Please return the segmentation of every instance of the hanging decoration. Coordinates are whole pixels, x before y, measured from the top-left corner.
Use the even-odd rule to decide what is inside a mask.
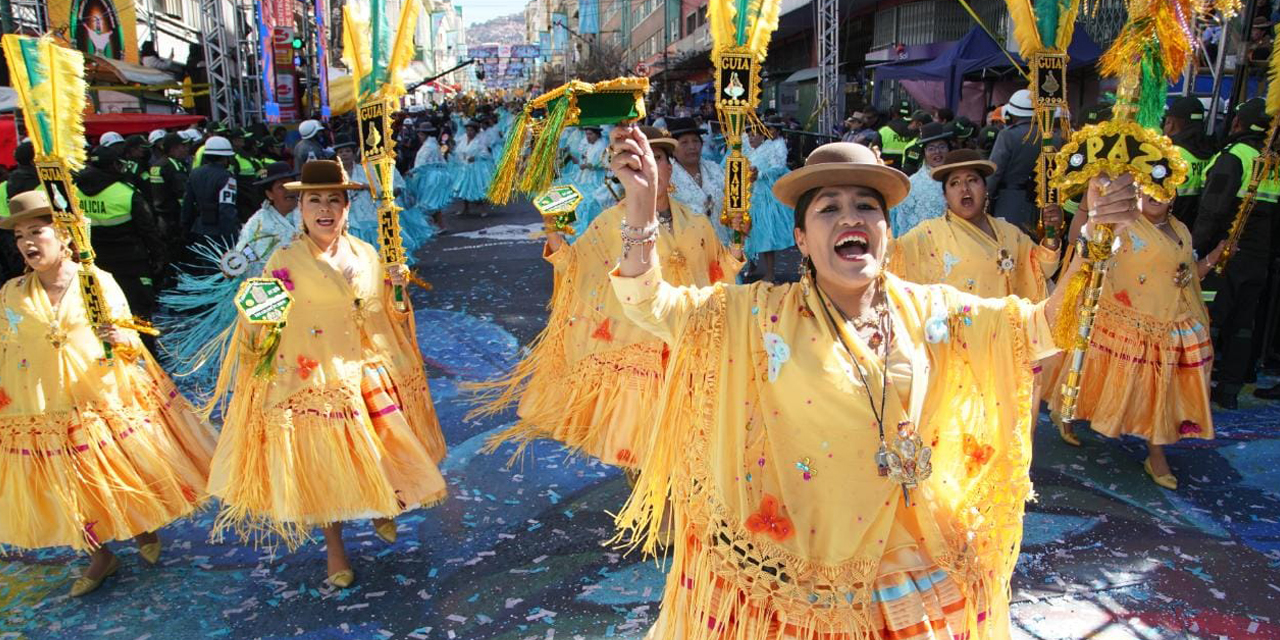
[[[397,27],[393,33],[384,0],[372,0],[367,4],[347,3],[343,8],[343,58],[350,70],[356,98],[362,162],[378,202],[377,208],[380,258],[386,266],[405,265],[406,257],[400,231],[399,208],[396,204],[393,183],[396,159],[392,120],[405,90],[400,74],[414,56],[414,34],[421,5],[419,0],[409,0],[402,5]],[[394,285],[393,296],[396,306],[402,312],[408,308],[403,285]]]
[[[1036,167],[1037,205],[1040,209],[1061,203],[1061,198],[1050,182],[1055,154],[1053,137],[1055,113],[1062,113],[1059,124],[1064,131],[1070,131],[1070,123],[1067,117],[1067,71],[1069,59],[1066,52],[1072,39],[1081,0],[1005,0],[1014,26],[1014,34],[1021,56],[1030,63],[1032,104],[1035,112],[1036,130],[1040,135],[1041,150]],[[1040,235],[1055,239],[1061,231],[1057,228],[1045,228],[1042,220],[1039,224]]]
[[[1177,187],[1185,181],[1189,167],[1170,140],[1160,132],[1168,85],[1182,74],[1195,45],[1194,20],[1217,5],[1201,0],[1127,0],[1128,20],[1100,62],[1101,76],[1119,78],[1112,120],[1077,130],[1054,160],[1051,186],[1067,197],[1083,190],[1090,179],[1101,174],[1114,175],[1133,174],[1143,194],[1167,202],[1175,196]],[[1085,355],[1091,338],[1092,325],[1106,272],[1119,243],[1110,225],[1097,225],[1081,248],[1085,265],[1063,286],[1068,287],[1052,333],[1059,347],[1069,350],[1068,374],[1062,388],[1061,420],[1074,421]]]
[[[760,100],[761,66],[767,55],[769,41],[778,24],[781,0],[711,0],[708,5],[708,23],[713,45],[711,56],[715,71],[716,107],[729,153],[726,159],[724,208],[720,215],[722,224],[732,230],[736,245],[744,242],[751,229],[750,206],[751,185],[753,180],[750,163],[743,153],[743,135],[751,128],[764,133],[765,129],[756,112]]]
[[[84,78],[84,58],[80,52],[61,46],[50,35],[39,38],[8,34],[1,41],[10,73],[11,84],[18,95],[27,134],[32,140],[39,179],[49,197],[55,224],[67,232],[71,239],[71,248],[80,263],[79,282],[90,325],[96,327],[120,323],[113,320],[99,281],[93,269],[95,254],[90,244],[87,222],[80,212],[72,182],[72,172],[83,168],[86,158],[83,114],[86,108],[87,85]],[[104,362],[113,361],[112,343],[103,340]]]
[[[1276,150],[1280,109],[1280,47],[1273,46],[1269,62],[1268,81],[1265,110],[1271,121],[1262,149],[1253,161],[1250,180],[1245,194],[1241,201],[1229,231],[1227,241],[1219,260],[1213,269],[1220,275],[1224,273],[1228,262],[1234,254],[1241,236],[1254,208],[1260,184],[1264,181],[1280,180],[1280,153]]]
[[[558,145],[561,134],[567,126],[611,125],[638,121],[646,115],[644,97],[650,87],[646,77],[621,77],[592,84],[574,80],[529,101],[514,124],[498,163],[495,176],[488,193],[488,199],[495,204],[507,204],[515,191],[536,197],[551,187],[556,174]]]

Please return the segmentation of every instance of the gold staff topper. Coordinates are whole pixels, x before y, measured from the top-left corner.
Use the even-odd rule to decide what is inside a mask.
[[[542,193],[533,203],[544,219],[549,231],[559,232],[571,235],[576,232],[572,226],[576,219],[576,209],[584,199],[581,193],[571,185],[554,185]]]
[[[1168,138],[1131,120],[1117,119],[1086,127],[1074,133],[1070,141],[1056,155],[1052,187],[1072,196],[1082,190],[1091,178],[1104,173],[1111,175],[1130,173],[1134,175],[1143,192],[1161,201],[1168,202],[1176,195],[1176,189],[1186,178],[1189,167]]]

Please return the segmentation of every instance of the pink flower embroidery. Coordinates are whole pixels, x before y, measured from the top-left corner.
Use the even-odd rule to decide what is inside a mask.
[[[281,280],[287,291],[294,291],[294,285],[290,279],[291,274],[287,268],[280,269],[274,270],[271,273],[272,277]]]
[[[1183,420],[1179,427],[1179,434],[1181,435],[1198,434],[1202,432],[1201,426],[1197,423],[1190,420]]]

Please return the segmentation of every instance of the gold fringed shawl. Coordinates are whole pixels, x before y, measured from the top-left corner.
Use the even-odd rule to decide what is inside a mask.
[[[822,322],[816,293],[805,296],[798,285],[696,288],[666,286],[657,269],[636,278],[614,277],[615,290],[632,320],[671,343],[672,357],[646,459],[634,493],[616,520],[621,531],[615,541],[654,553],[662,534],[658,525],[669,515],[674,523],[674,559],[654,637],[771,639],[778,624],[797,637],[872,638],[871,585],[884,550],[885,534],[901,510],[911,509],[922,530],[921,550],[959,583],[969,607],[967,631],[979,638],[1007,637],[1009,582],[1020,544],[1024,500],[1029,496],[1031,361],[1052,352],[1041,307],[1015,299],[979,299],[943,286],[917,286],[887,277],[899,327],[909,341],[914,379],[906,406],[891,407],[887,418],[915,417],[925,443],[933,447],[933,474],[904,506],[899,486],[876,475],[874,417],[848,360]],[[944,341],[925,342],[925,325],[946,326]],[[871,387],[877,387],[880,372],[869,368]],[[977,602],[989,603],[989,611],[976,611]]]
[[[520,444],[516,456],[527,444],[539,438],[553,438],[578,451],[616,465],[636,467],[644,456],[643,443],[636,439],[650,420],[664,368],[663,343],[629,321],[612,291],[608,274],[623,251],[617,230],[625,213],[624,205],[619,204],[603,212],[576,242],[544,256],[555,266],[556,278],[547,326],[531,345],[529,353],[507,377],[464,387],[475,394],[479,406],[470,417],[498,414],[518,402],[518,423],[491,438],[486,450],[491,452],[507,441]],[[702,286],[732,279],[742,265],[719,241],[707,217],[692,214],[684,205],[671,201],[674,231],[659,235],[658,252],[675,283]]]
[[[1047,275],[1057,270],[1058,254],[1041,246],[1016,227],[998,218],[990,218],[990,223],[998,238],[993,238],[974,224],[949,212],[944,217],[926,220],[901,237],[893,240],[893,255],[889,265],[890,270],[907,281],[923,284],[947,284],[965,292],[984,297],[999,297],[1014,295],[1035,302],[1048,298]],[[1012,261],[1002,265],[1006,256]]]
[[[411,314],[396,311],[387,274],[373,246],[347,235],[362,268],[351,283],[318,258],[319,249],[305,234],[271,256],[263,274],[283,280],[295,299],[268,377],[253,374],[260,328],[241,324],[222,368],[214,400],[233,388],[209,483],[209,493],[222,499],[223,509],[215,525],[215,536],[229,529],[243,537],[274,544],[273,533],[290,548],[308,539],[311,527],[339,521],[397,514],[408,509],[435,504],[444,499],[447,490],[437,467],[446,453],[416,341]],[[390,408],[380,390],[394,391],[400,403],[391,420],[379,414]]]

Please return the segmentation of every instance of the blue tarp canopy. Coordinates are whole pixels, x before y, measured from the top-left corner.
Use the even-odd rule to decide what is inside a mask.
[[[875,80],[929,80],[945,82],[948,107],[953,109],[960,103],[960,91],[965,75],[985,69],[1009,69],[1012,65],[999,44],[980,27],[975,26],[951,47],[933,60],[889,63],[874,67]],[[1070,70],[1093,66],[1101,56],[1102,50],[1089,36],[1078,22],[1068,49]],[[1010,52],[1013,58],[1025,67],[1025,62],[1015,53]]]

